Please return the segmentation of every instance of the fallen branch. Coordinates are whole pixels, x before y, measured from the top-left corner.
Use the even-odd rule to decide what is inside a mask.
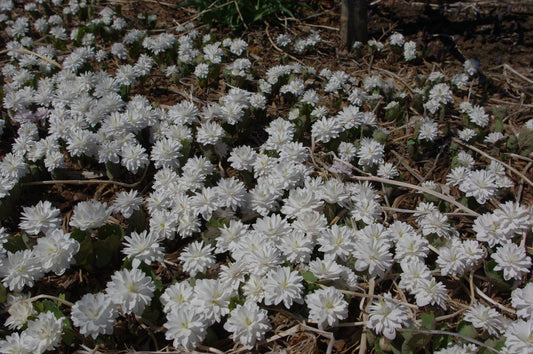
[[[476,152],[489,159],[499,163],[501,164],[520,177],[525,181],[531,186],[533,187],[533,181],[532,181],[519,171],[508,164],[497,159],[493,157],[479,149],[462,141],[459,139],[454,137],[453,140],[454,141]]]

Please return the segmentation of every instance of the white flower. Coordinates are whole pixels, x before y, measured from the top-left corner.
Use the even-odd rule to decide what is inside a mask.
[[[218,183],[217,182],[216,192],[221,205],[231,209],[235,210],[239,207],[245,204],[246,200],[247,193],[244,184],[240,181],[233,177],[220,179]]]
[[[386,241],[373,238],[363,239],[358,241],[355,247],[354,256],[357,260],[354,266],[357,271],[363,271],[368,270],[369,275],[374,278],[383,276],[393,264],[393,259],[392,255],[389,251],[389,245]]]
[[[313,273],[319,280],[339,280],[344,270],[332,257],[326,257],[323,259],[318,258],[314,260],[309,263],[309,271]]]
[[[438,123],[434,121],[429,118],[424,118],[422,124],[419,129],[419,133],[418,138],[419,140],[434,141],[437,136],[439,131],[438,128]]]
[[[359,165],[366,167],[371,167],[377,164],[382,164],[384,161],[384,146],[375,140],[371,138],[363,138],[360,143],[360,147],[357,152],[357,155],[359,159]]]
[[[467,264],[467,257],[463,250],[461,242],[458,240],[453,240],[449,246],[441,247],[439,250],[439,255],[436,262],[441,269],[441,275],[445,276],[449,274],[450,275],[459,277],[463,275],[466,270]]]
[[[151,154],[151,158],[156,168],[167,167],[179,167],[179,162],[178,158],[182,156],[180,152],[182,145],[178,140],[174,139],[169,139],[166,138],[156,141],[152,148]]]
[[[439,83],[432,87],[430,91],[429,90],[429,95],[430,101],[435,101],[438,105],[442,104],[453,103],[454,101],[452,92],[448,85],[444,83]]]
[[[72,306],[71,314],[71,318],[75,326],[80,328],[80,332],[82,335],[89,336],[96,340],[99,334],[111,334],[113,331],[113,326],[118,315],[115,304],[111,300],[109,296],[102,293],[92,294],[85,294],[85,295]]]
[[[224,329],[229,332],[233,333],[233,340],[242,344],[245,349],[252,349],[257,341],[260,341],[264,339],[265,335],[271,328],[268,318],[268,314],[266,310],[260,308],[255,302],[248,301],[243,305],[238,305],[235,309],[231,311],[230,316],[224,325]]]
[[[306,296],[306,302],[309,309],[309,321],[318,321],[318,329],[323,330],[326,326],[336,326],[340,320],[347,318],[348,314],[348,304],[344,299],[342,293],[338,291],[335,287],[328,287],[328,288],[316,290],[315,292]]]
[[[285,308],[290,308],[294,302],[301,303],[303,302],[302,294],[304,288],[302,282],[304,278],[295,271],[291,271],[289,267],[278,267],[268,273],[264,281],[265,301],[265,305],[276,305],[283,301]]]
[[[213,254],[213,247],[209,245],[204,245],[203,241],[194,241],[184,248],[179,257],[179,259],[183,264],[183,270],[189,273],[191,277],[195,277],[198,273],[202,273],[215,265],[215,258]]]
[[[357,147],[353,144],[349,142],[345,142],[343,141],[339,144],[338,151],[340,159],[346,162],[349,162],[353,160],[357,153]]]
[[[529,283],[522,289],[518,288],[513,291],[511,295],[512,300],[512,304],[517,310],[517,315],[522,318],[529,320],[533,319],[533,283]]]
[[[526,321],[520,320],[516,320],[509,325],[506,329],[504,334],[507,339],[505,343],[504,350],[506,350],[506,353],[516,353],[533,354],[533,320]]]
[[[292,218],[296,217],[303,214],[313,211],[321,207],[323,203],[320,199],[318,193],[314,193],[316,192],[310,188],[297,188],[289,190],[289,196],[284,200],[284,204],[281,210],[282,213]]]
[[[181,307],[190,304],[192,300],[194,295],[194,291],[192,286],[186,281],[181,281],[173,284],[166,288],[164,292],[159,299],[164,308],[163,309],[164,313],[168,313],[173,310],[177,310]]]
[[[42,266],[44,272],[52,271],[57,275],[62,275],[75,261],[74,257],[80,249],[80,245],[77,240],[70,237],[70,233],[64,233],[61,229],[57,229],[50,232],[44,237],[39,238],[33,250],[35,256]]]
[[[201,308],[205,316],[205,321],[210,324],[220,321],[223,316],[229,313],[229,308],[230,300],[233,294],[232,289],[224,285],[220,280],[210,279],[198,279],[194,288],[194,296],[191,303],[197,308]]]
[[[35,348],[31,348],[29,342],[30,342],[30,338],[27,332],[24,331],[20,333],[15,332],[5,337],[4,339],[0,340],[0,353],[19,354],[35,354],[34,351]]]
[[[218,195],[214,187],[205,187],[196,194],[192,196],[190,200],[190,204],[194,209],[195,213],[200,214],[204,220],[209,220],[211,217],[213,212],[219,208],[219,201]]]
[[[415,296],[417,305],[420,306],[425,306],[429,304],[433,305],[436,304],[440,306],[444,309],[446,309],[446,305],[445,303],[447,295],[445,285],[437,281],[433,278],[429,279],[425,278],[419,281],[417,287],[412,291]]]
[[[108,208],[106,203],[102,203],[96,200],[92,200],[88,201],[84,201],[80,202],[74,207],[73,211],[73,215],[70,221],[70,225],[77,228],[81,230],[85,230],[93,228],[98,228],[104,224],[109,219],[112,209]]]
[[[503,204],[499,204],[499,208],[494,211],[494,215],[500,222],[504,233],[509,233],[508,237],[511,238],[515,235],[525,231],[533,225],[533,217],[530,213],[531,209],[523,206],[516,202],[510,201]]]
[[[389,44],[393,46],[400,46],[400,47],[404,45],[404,36],[400,33],[396,33],[395,31],[389,38]]]
[[[165,336],[167,340],[172,340],[174,347],[178,348],[182,345],[186,351],[193,351],[204,339],[207,334],[207,324],[201,308],[190,306],[181,306],[167,314],[167,322],[163,325],[167,330]]]
[[[121,306],[122,312],[125,314],[133,313],[140,316],[144,310],[146,306],[150,304],[155,287],[152,279],[144,274],[141,270],[136,267],[138,260],[133,260],[134,267],[131,270],[125,269],[117,271],[111,276],[111,280],[106,284],[106,291],[114,304]]]
[[[51,231],[60,227],[61,223],[60,210],[53,207],[50,201],[39,201],[35,206],[29,207],[23,207],[23,211],[21,215],[21,220],[19,227],[24,230],[29,234],[36,235],[40,232],[44,232]]]
[[[197,65],[194,71],[194,75],[198,78],[200,79],[204,79],[207,78],[209,71],[209,65],[206,63],[201,63]]]
[[[479,70],[479,68],[480,64],[478,60],[472,58],[467,60],[466,60],[463,65],[464,70],[468,75],[472,76],[476,74]]]
[[[144,230],[140,233],[133,231],[130,236],[125,236],[123,241],[124,245],[124,249],[122,251],[126,256],[128,258],[134,258],[146,263],[146,264],[150,264],[154,262],[163,262],[164,250],[160,243],[161,237],[157,234]]]
[[[277,45],[281,47],[282,48],[286,46],[291,43],[291,36],[288,34],[279,34],[276,40]]]
[[[11,329],[21,329],[27,321],[29,316],[33,315],[35,312],[31,301],[28,301],[29,295],[20,294],[16,295],[10,294],[9,293],[7,301],[8,309],[9,316],[5,322],[5,324]]]
[[[463,130],[459,131],[458,135],[459,139],[464,140],[462,141],[468,142],[476,136],[477,134],[475,130],[468,128],[464,128]]]
[[[471,307],[466,311],[464,316],[464,320],[473,324],[474,327],[486,329],[490,336],[496,336],[504,331],[506,322],[503,316],[495,310],[488,307],[480,303],[478,303]]]
[[[380,298],[372,303],[369,308],[370,311],[367,326],[375,331],[378,335],[382,334],[391,341],[396,337],[396,329],[406,325],[408,320],[407,310],[405,306],[392,301],[392,297],[390,293],[386,293],[384,297]]]
[[[403,261],[410,262],[416,260],[423,260],[427,255],[429,251],[429,243],[426,239],[422,237],[417,234],[407,234],[397,240],[396,244],[395,261]]]
[[[482,128],[487,126],[489,122],[489,117],[482,106],[479,106],[475,105],[477,106],[473,106],[466,112],[469,116],[471,122],[477,125]]]
[[[57,346],[61,342],[61,338],[63,333],[63,323],[64,317],[60,318],[56,318],[54,314],[48,311],[49,312],[41,312],[36,319],[28,322],[27,330],[23,331],[27,334],[28,340],[28,347],[33,349],[34,353],[42,353],[46,351],[51,350]]]
[[[121,164],[126,167],[127,170],[133,173],[137,173],[139,169],[144,167],[149,164],[149,160],[148,155],[145,148],[141,145],[137,143],[126,142],[126,143],[122,145],[119,155],[121,156]]]
[[[494,144],[503,139],[504,139],[505,136],[500,132],[491,132],[485,137],[484,142]]]
[[[323,252],[327,255],[335,257],[339,257],[343,260],[346,260],[351,254],[355,248],[355,233],[351,227],[345,226],[332,225],[332,226],[321,233],[317,241],[320,246],[319,251]]]
[[[22,250],[14,253],[7,252],[7,257],[3,259],[0,259],[0,275],[2,278],[2,282],[4,286],[9,288],[10,291],[20,292],[25,285],[33,286],[35,280],[39,279],[43,273],[42,267],[31,250]]]
[[[116,197],[113,202],[112,207],[113,212],[119,212],[126,218],[130,218],[134,211],[139,210],[143,200],[141,197],[138,197],[138,192],[135,190],[123,191],[116,193]]]
[[[485,213],[476,218],[475,222],[474,220],[473,230],[476,234],[477,240],[481,242],[487,242],[490,247],[493,247],[498,244],[503,244],[508,242],[515,234],[510,234],[504,229],[502,227],[500,218],[496,217],[493,213]]]
[[[521,279],[522,275],[529,273],[529,269],[531,266],[531,258],[526,255],[525,247],[521,247],[513,243],[509,242],[504,244],[496,250],[497,251],[490,256],[495,260],[497,264],[494,268],[495,271],[503,270],[503,275],[505,280],[514,279]]]
[[[337,138],[342,130],[340,123],[337,119],[329,118],[324,117],[314,122],[312,128],[311,132],[313,137],[314,137],[316,142],[322,142],[326,143],[333,139]]]
[[[309,262],[314,245],[313,238],[306,233],[300,230],[295,230],[285,235],[281,240],[280,249],[283,254],[287,260],[293,263],[305,263]]]
[[[410,61],[416,58],[416,43],[413,41],[409,41],[404,43],[404,57],[405,61]]]
[[[384,178],[389,179],[393,179],[399,175],[399,173],[396,167],[391,163],[387,162],[388,163],[381,163],[379,167],[377,173],[378,176]]]
[[[431,273],[428,267],[422,260],[416,259],[417,260],[406,261],[402,261],[400,264],[402,269],[401,278],[399,285],[400,288],[408,290],[410,293],[414,293],[416,289],[420,287],[422,278],[431,281]]]

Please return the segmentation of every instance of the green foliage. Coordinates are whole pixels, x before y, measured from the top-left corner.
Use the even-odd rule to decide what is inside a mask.
[[[103,268],[110,264],[113,259],[113,257],[117,255],[121,242],[124,236],[124,231],[119,225],[107,224],[101,227],[98,231],[97,236],[98,236],[94,243],[95,251],[95,266],[99,268]]]
[[[476,338],[477,337],[479,333],[478,332],[472,324],[462,321],[459,325],[457,329],[457,333],[464,335],[466,337],[472,338]]]
[[[78,252],[75,256],[76,264],[80,266],[89,271],[93,270],[92,264],[94,263],[94,250],[92,241],[90,235],[87,231],[83,231],[78,229],[74,229],[71,233],[71,237],[76,240],[77,240],[80,245],[80,248]]]
[[[0,304],[2,304],[6,303],[7,299],[7,289],[2,285],[4,284],[0,283]]]
[[[201,233],[202,239],[206,244],[214,246],[216,245],[216,238],[221,234],[220,228],[229,225],[229,218],[216,218],[212,217],[206,224],[206,231]]]
[[[200,18],[203,23],[220,27],[229,28],[236,31],[241,30],[249,25],[274,20],[278,17],[295,17],[298,11],[309,6],[306,2],[290,0],[246,0],[224,1],[218,0],[214,1],[208,0],[188,0],[176,6],[179,7],[194,6],[201,15]]]
[[[507,291],[511,289],[513,284],[513,280],[505,281],[503,278],[503,272],[500,272],[493,270],[497,263],[493,260],[484,263],[484,268],[485,274],[488,279],[492,285],[496,288],[501,291]]]
[[[97,237],[92,237],[90,233],[86,231],[82,231],[78,229],[74,229],[71,234],[71,237],[77,240],[80,244],[80,249],[75,257],[77,265],[82,267],[90,272],[94,271],[94,267],[103,268],[109,265],[118,255],[119,248],[124,235],[124,230],[118,225],[106,224],[99,228],[97,232]]]
[[[501,338],[497,339],[491,339],[493,338],[488,339],[483,343],[486,344],[486,345],[499,351],[502,349],[506,341],[506,338],[502,336]],[[494,353],[494,352],[484,347],[479,347],[478,354],[487,354]]]
[[[533,131],[531,131],[526,127],[522,127],[519,132],[518,137],[518,143],[520,151],[521,156],[529,156],[533,151]]]

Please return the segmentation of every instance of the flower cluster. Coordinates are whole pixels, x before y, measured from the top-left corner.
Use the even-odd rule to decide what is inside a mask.
[[[81,0],[26,3],[25,10],[43,15],[34,21],[24,16],[16,18],[12,0],[0,1],[0,23],[5,34],[7,59],[3,69],[2,108],[9,113],[9,130],[1,120],[0,135],[12,134],[11,150],[3,152],[0,164],[0,200],[2,214],[28,180],[42,174],[56,178],[69,169],[84,167],[106,172],[109,181],[91,181],[112,189],[98,189],[93,198],[65,205],[52,198],[22,208],[0,230],[0,280],[8,293],[6,326],[10,334],[0,341],[0,352],[44,352],[58,349],[65,328],[103,344],[119,322],[146,326],[143,316],[162,314],[152,321],[165,331],[165,337],[177,350],[195,351],[214,329],[223,332],[246,350],[257,350],[274,326],[272,310],[298,311],[322,334],[346,320],[359,321],[385,341],[398,340],[401,328],[417,332],[421,314],[455,308],[453,282],[470,281],[472,303],[460,318],[492,339],[503,338],[505,352],[525,352],[533,343],[533,287],[525,281],[532,264],[527,242],[533,226],[532,209],[513,195],[512,169],[493,156],[488,164],[455,146],[478,141],[503,149],[504,128],[490,132],[494,115],[485,107],[467,101],[464,87],[475,88],[480,63],[470,58],[452,79],[439,71],[417,76],[410,92],[383,71],[373,71],[361,78],[347,70],[318,68],[297,62],[275,65],[260,74],[246,40],[201,33],[192,23],[153,35],[154,17],[141,15],[147,29],[130,29],[119,12],[106,7],[85,19],[91,5]],[[354,45],[355,56],[365,53],[379,60],[401,60],[418,66],[416,43],[394,32],[385,43],[375,40]],[[180,99],[164,105],[140,93],[153,73],[175,83],[192,82],[211,98],[209,102],[181,92]],[[508,289],[517,319],[506,318],[500,311],[504,305],[478,302],[477,271]],[[67,291],[54,301],[40,294],[45,274],[72,282],[98,276],[101,286],[84,294]],[[300,38],[280,33],[275,46],[296,55],[310,55],[323,42],[318,31]],[[432,168],[425,176],[395,154],[396,141],[405,141],[403,148],[417,163],[436,158]],[[427,179],[446,155],[444,182]],[[475,352],[475,345],[452,344],[440,352]],[[528,144],[527,131],[520,131],[519,149]],[[413,195],[412,211],[397,206]],[[456,112],[462,112],[465,126],[457,131]],[[397,186],[423,192],[408,194],[393,189]],[[408,173],[420,181],[419,186],[406,183]],[[457,132],[458,142],[439,144]],[[67,24],[84,23],[67,33]],[[50,41],[33,41],[39,33]],[[406,119],[409,111],[418,112],[414,119]],[[352,309],[364,298],[357,315]],[[65,15],[44,15],[55,9]],[[224,81],[224,90],[210,90]],[[533,130],[530,120],[523,129]]]

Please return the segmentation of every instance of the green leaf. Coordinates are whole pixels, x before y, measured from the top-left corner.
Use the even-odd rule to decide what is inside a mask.
[[[61,305],[61,303],[57,301],[46,299],[42,301],[43,305],[43,311],[41,312],[52,312],[56,318],[60,319],[65,317],[64,315],[59,308]]]
[[[471,324],[463,321],[459,325],[457,329],[457,332],[467,337],[471,338],[475,338],[479,335],[475,327]]]
[[[115,239],[113,240],[118,239],[118,241],[121,241],[124,235],[124,231],[120,225],[114,224],[106,224],[99,228],[97,234],[98,238],[103,240],[104,239],[109,239],[107,238]]]
[[[405,341],[403,346],[402,347],[402,352],[404,352],[404,347],[409,349],[413,352],[417,352],[418,350],[426,347],[430,344],[431,340],[431,334],[415,333],[411,338]]]
[[[496,349],[494,350],[500,351],[503,347],[506,341],[506,338],[502,336],[501,338],[495,339],[492,338],[485,341],[484,344],[485,344],[490,347]],[[484,347],[479,347],[478,354],[493,354],[494,352]]]
[[[501,119],[497,119],[495,123],[494,130],[496,132],[503,132],[504,130],[504,125],[502,120]]]
[[[25,234],[22,232],[18,234],[9,238],[7,242],[3,245],[4,249],[10,252],[15,253],[15,252],[27,249],[24,239]]]
[[[78,241],[80,245],[80,248],[78,252],[75,256],[76,263],[80,266],[89,271],[93,271],[94,259],[94,249],[92,240],[90,235],[87,231],[83,231],[79,229],[74,229],[71,233],[70,237],[71,237]]]
[[[317,281],[317,279],[315,275],[310,271],[306,271],[302,273],[301,274],[301,275],[305,281],[312,283],[318,282]]]
[[[216,242],[216,238],[220,235],[220,228],[229,225],[229,218],[211,218],[206,224],[206,231],[202,232],[201,236],[203,241],[207,244],[215,246]]]
[[[110,264],[113,257],[117,255],[122,240],[124,235],[124,230],[119,225],[107,224],[99,228],[97,234],[97,240],[94,241],[95,255],[95,267],[102,268]]]
[[[506,291],[511,289],[514,282],[512,279],[506,282],[503,278],[503,272],[499,272],[494,270],[496,263],[493,259],[488,262],[484,262],[484,269],[486,277],[488,278],[491,284],[495,286],[498,290],[502,291]]]
[[[6,302],[7,300],[7,289],[2,285],[4,284],[0,283],[0,303],[2,304]]]
[[[421,316],[422,326],[426,328],[427,329],[433,330],[435,327],[435,317],[433,311],[429,313],[423,313]]]

